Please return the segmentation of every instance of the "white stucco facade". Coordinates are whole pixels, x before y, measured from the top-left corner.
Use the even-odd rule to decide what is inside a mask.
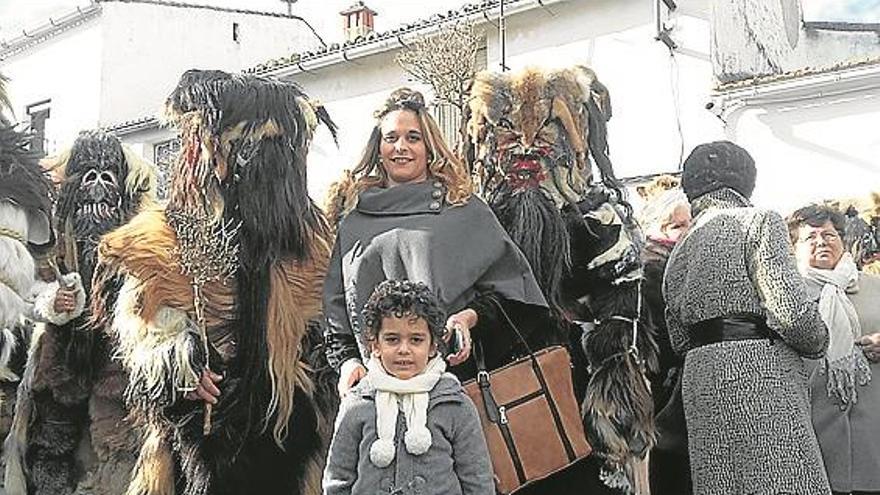
[[[0,71],[8,78],[7,89],[13,109],[12,121],[28,122],[27,106],[47,101],[51,116],[46,122],[46,148],[49,153],[69,144],[81,129],[95,127],[100,116],[102,51],[101,23],[99,18],[92,18],[75,28],[64,32],[41,43],[38,49],[30,49],[0,61]]]
[[[222,70],[236,72],[274,55],[280,50],[301,50],[317,46],[318,40],[302,24],[292,19],[204,9],[167,7],[148,4],[108,2],[102,4],[102,42],[104,53],[101,75],[103,89],[99,126],[111,126],[128,120],[160,113],[162,105],[184,71],[194,68]],[[233,24],[237,24],[238,40],[233,39]]]
[[[183,72],[192,68],[215,69],[237,72],[283,51],[296,51],[314,48],[320,41],[301,20],[281,15],[229,9],[201,8],[154,2],[145,3],[105,0],[59,18],[71,21],[64,29],[53,28],[51,23],[30,31],[38,34],[31,39],[11,40],[21,48],[0,56],[0,72],[9,78],[8,88],[17,121],[28,122],[27,105],[49,100],[50,116],[46,124],[47,152],[52,154],[70,145],[80,130],[101,127],[112,128],[122,123],[161,115],[163,102]],[[152,152],[151,143],[169,139],[174,134],[164,129],[148,129],[133,141],[121,136],[150,159]],[[58,16],[50,22],[58,24]]]
[[[880,134],[877,130],[880,122],[880,85],[873,88],[835,96],[816,95],[787,102],[770,102],[743,107],[728,117],[727,138],[750,150],[758,165],[758,177],[754,198],[758,204],[769,205],[786,214],[805,204],[829,199],[867,197],[871,192],[880,190]]]
[[[632,176],[677,171],[682,152],[703,141],[724,138],[722,122],[704,108],[713,87],[712,68],[709,56],[708,1],[689,0],[675,17],[674,37],[680,46],[673,59],[664,44],[655,40],[654,11],[651,3],[638,0],[546,1],[543,8],[535,2],[526,2],[506,18],[506,65],[514,71],[529,67],[560,67],[582,64],[591,67],[610,90],[614,115],[609,124],[609,143],[612,161],[618,176]],[[343,170],[354,166],[373,125],[372,113],[393,89],[402,85],[416,86],[394,60],[401,44],[392,40],[377,42],[390,47],[377,54],[361,57],[353,49],[348,62],[341,59],[332,63],[304,63],[305,72],[294,66],[268,72],[301,84],[309,95],[323,101],[341,128],[338,149],[325,132],[320,131],[310,155],[309,188],[313,197],[320,202],[329,186]],[[500,43],[495,21],[490,24],[481,16],[475,16],[474,20],[486,36],[486,62],[489,70],[498,70],[500,62]]]
[[[880,189],[880,136],[876,130],[880,121],[880,46],[875,32],[851,30],[842,25],[839,31],[818,29],[802,21],[800,2],[763,3],[756,0],[712,0],[714,10],[712,39],[714,71],[718,80],[724,83],[713,97],[716,111],[725,122],[725,136],[751,151],[759,168],[754,201],[788,213],[805,204],[829,199],[862,198]]]

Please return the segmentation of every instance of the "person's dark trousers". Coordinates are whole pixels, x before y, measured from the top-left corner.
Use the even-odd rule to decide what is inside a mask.
[[[651,495],[691,495],[693,492],[689,461],[689,455],[675,452],[651,450],[649,464],[649,479]]]
[[[681,374],[678,373],[673,391],[665,405],[655,418],[658,440],[649,457],[649,482],[652,495],[689,495],[693,494],[688,448],[686,422],[684,413],[681,389]]]

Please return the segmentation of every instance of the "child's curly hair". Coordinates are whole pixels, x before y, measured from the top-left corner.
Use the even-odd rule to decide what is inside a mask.
[[[365,326],[367,340],[373,340],[377,338],[381,327],[383,318],[388,317],[402,318],[411,315],[425,320],[434,343],[440,347],[444,345],[443,340],[446,316],[435,295],[424,283],[405,280],[386,280],[377,286],[365,305],[362,314]]]

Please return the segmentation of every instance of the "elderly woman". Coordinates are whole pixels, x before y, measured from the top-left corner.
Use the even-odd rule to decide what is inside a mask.
[[[751,206],[749,199],[755,184],[756,168],[747,150],[727,141],[698,145],[683,164],[682,186],[691,204],[694,217],[691,228],[678,243],[669,258],[664,283],[668,325],[672,348],[685,356],[682,384],[694,494],[830,494],[830,490],[810,418],[807,378],[802,357],[819,358],[825,353],[829,335],[819,316],[817,304],[809,298],[789,248],[785,224],[779,214]]]
[[[471,351],[471,332],[483,344],[487,368],[500,367],[517,344],[508,328],[500,324],[494,300],[503,302],[503,306],[532,338],[540,341],[547,337],[546,332],[530,332],[548,313],[547,304],[524,256],[506,234],[487,205],[472,194],[471,182],[464,166],[450,152],[420,93],[405,88],[395,91],[376,114],[377,120],[358,166],[336,188],[336,197],[330,201],[330,218],[339,221],[337,237],[324,288],[324,308],[327,322],[326,335],[328,361],[340,371],[339,392],[343,394],[367,373],[362,361],[369,357],[369,346],[362,332],[361,310],[375,287],[386,279],[408,279],[426,283],[438,296],[448,317],[447,328],[457,329],[462,348],[448,359],[453,366],[465,362]],[[465,376],[476,373],[457,365],[452,371]]]
[[[642,253],[644,271],[643,294],[657,333],[655,337],[659,347],[660,366],[659,373],[651,377],[651,389],[654,402],[657,442],[651,452],[649,463],[650,486],[652,495],[686,495],[692,493],[687,447],[687,433],[681,399],[680,382],[683,359],[672,351],[665,321],[665,304],[662,293],[662,281],[669,256],[677,241],[689,228],[691,221],[690,205],[677,180],[668,176],[661,176],[651,184],[661,187],[668,184],[672,189],[663,189],[649,197],[638,218],[646,237]],[[647,189],[657,189],[651,185]]]
[[[875,378],[880,372],[880,292],[880,277],[859,272],[851,255],[845,252],[843,243],[845,219],[841,213],[827,206],[812,205],[797,210],[788,219],[789,232],[794,246],[799,270],[806,280],[808,292],[814,300],[818,300],[821,317],[829,329],[830,341],[825,359],[809,362],[813,422],[822,452],[831,486],[835,494],[880,494],[880,386]]]

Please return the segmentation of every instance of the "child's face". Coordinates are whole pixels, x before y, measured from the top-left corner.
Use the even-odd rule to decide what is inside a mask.
[[[384,317],[378,336],[372,343],[373,355],[379,358],[386,372],[400,379],[409,379],[423,372],[434,349],[429,329],[426,321],[418,316],[405,315],[401,318],[395,317]]]

